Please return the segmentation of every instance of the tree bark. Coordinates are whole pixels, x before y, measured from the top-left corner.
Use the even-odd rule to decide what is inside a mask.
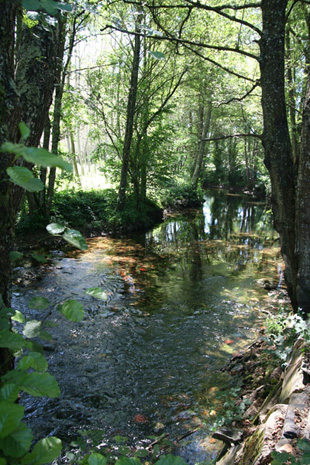
[[[304,104],[302,123],[301,148],[299,156],[298,177],[296,201],[296,249],[298,260],[297,291],[297,296],[298,306],[305,313],[310,314],[310,181],[310,91],[310,70],[308,64],[307,73],[307,89]]]
[[[287,0],[262,0],[262,9],[263,31],[260,43],[260,61],[263,117],[264,121],[263,144],[265,152],[265,164],[270,174],[272,189],[272,204],[275,226],[280,236],[281,250],[285,265],[285,275],[289,294],[294,308],[297,308],[296,282],[297,276],[297,260],[295,252],[295,190],[294,165],[288,128],[285,101],[284,62],[285,15]]]
[[[138,80],[140,56],[141,40],[139,33],[134,38],[134,45],[133,62],[131,71],[130,88],[127,105],[127,112],[125,136],[122,155],[122,161],[121,176],[119,188],[117,210],[119,211],[123,211],[125,206],[127,182],[130,154],[131,144],[133,133],[136,104]],[[142,15],[138,15],[137,22],[136,31],[139,32],[142,18]]]

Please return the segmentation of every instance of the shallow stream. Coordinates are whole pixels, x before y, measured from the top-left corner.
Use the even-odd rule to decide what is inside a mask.
[[[174,440],[199,427],[198,431],[180,442],[178,452],[190,463],[211,459],[215,456],[218,447],[208,434],[215,406],[215,392],[231,388],[228,376],[220,370],[231,356],[250,344],[266,315],[261,312],[273,305],[261,281],[267,278],[271,287],[282,286],[282,268],[277,241],[264,206],[246,202],[239,196],[212,194],[207,197],[202,208],[174,215],[148,233],[127,239],[101,237],[89,239],[87,252],[70,252],[52,251],[51,261],[40,269],[42,279],[25,286],[15,285],[13,305],[34,318],[37,312],[27,309],[27,303],[32,296],[41,295],[55,303],[67,299],[76,299],[84,305],[85,317],[81,323],[68,322],[55,312],[52,319],[58,326],[50,329],[54,340],[45,344],[50,373],[56,376],[62,392],[60,399],[24,398],[28,423],[39,437],[52,434],[68,442],[77,436],[77,430],[95,430],[104,444],[117,435],[127,436],[132,443],[166,432]],[[109,295],[106,303],[84,294],[89,287],[100,287]]]

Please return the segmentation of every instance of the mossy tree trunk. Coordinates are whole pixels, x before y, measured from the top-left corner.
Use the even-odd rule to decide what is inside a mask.
[[[53,62],[56,58],[54,52],[54,38],[52,30],[48,31],[37,26],[31,30],[18,28],[18,43],[16,43],[16,22],[22,7],[21,0],[0,0],[0,142],[0,146],[4,141],[18,142],[20,137],[18,127],[19,121],[23,121],[31,128],[31,134],[27,144],[38,145],[46,119],[51,101],[54,83]],[[14,158],[9,154],[1,153],[0,160],[0,290],[0,309],[11,306],[11,273],[10,252],[14,249],[15,220],[23,195],[23,190],[9,182],[6,169],[14,164]],[[0,375],[13,367],[13,360],[6,349],[0,349]]]

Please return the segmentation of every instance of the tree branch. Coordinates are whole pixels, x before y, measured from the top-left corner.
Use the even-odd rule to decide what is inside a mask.
[[[202,138],[201,141],[208,141],[206,142],[212,141],[223,140],[231,138],[248,137],[252,137],[257,138],[261,140],[262,138],[262,134],[250,133],[238,133],[240,134],[236,134],[221,136],[209,138]]]
[[[250,58],[254,59],[258,61],[259,60],[259,56],[253,54],[239,49],[221,46],[211,45],[200,42],[192,41],[185,39],[180,39],[172,36],[146,35],[138,32],[132,31],[127,30],[122,28],[111,25],[109,25],[110,28],[127,34],[133,35],[137,35],[148,38],[161,41],[165,40],[183,45],[188,45],[208,49],[220,51],[225,51],[237,53]]]
[[[255,89],[255,88],[259,86],[259,82],[256,82],[249,91],[248,91],[241,97],[233,97],[227,101],[225,102],[223,102],[217,105],[217,109],[218,108],[223,105],[227,105],[232,102],[235,101],[241,102],[243,100],[251,94]]]
[[[253,30],[260,36],[262,35],[262,31],[258,28],[249,22],[230,15],[222,11],[222,10],[227,9],[231,9],[235,10],[237,9],[232,6],[226,5],[216,7],[212,7],[208,5],[200,3],[199,1],[188,0],[184,0],[188,3],[193,7],[207,11],[210,11],[216,13],[225,18],[231,21],[236,22],[245,26]],[[261,3],[255,5],[255,8],[260,7]]]

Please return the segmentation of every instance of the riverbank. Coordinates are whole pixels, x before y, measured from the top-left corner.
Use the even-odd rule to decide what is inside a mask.
[[[242,421],[235,421],[231,430],[217,431],[213,437],[224,441],[224,447],[215,465],[263,465],[273,463],[278,465],[286,463],[303,464],[310,463],[309,451],[310,421],[310,393],[309,346],[303,338],[298,338],[292,346],[285,370],[281,368],[281,361],[278,357],[279,348],[262,333],[260,338],[241,355],[234,356],[225,368],[232,376],[242,374],[244,381],[242,392],[238,402],[244,404],[247,400],[251,404],[245,412]]]

